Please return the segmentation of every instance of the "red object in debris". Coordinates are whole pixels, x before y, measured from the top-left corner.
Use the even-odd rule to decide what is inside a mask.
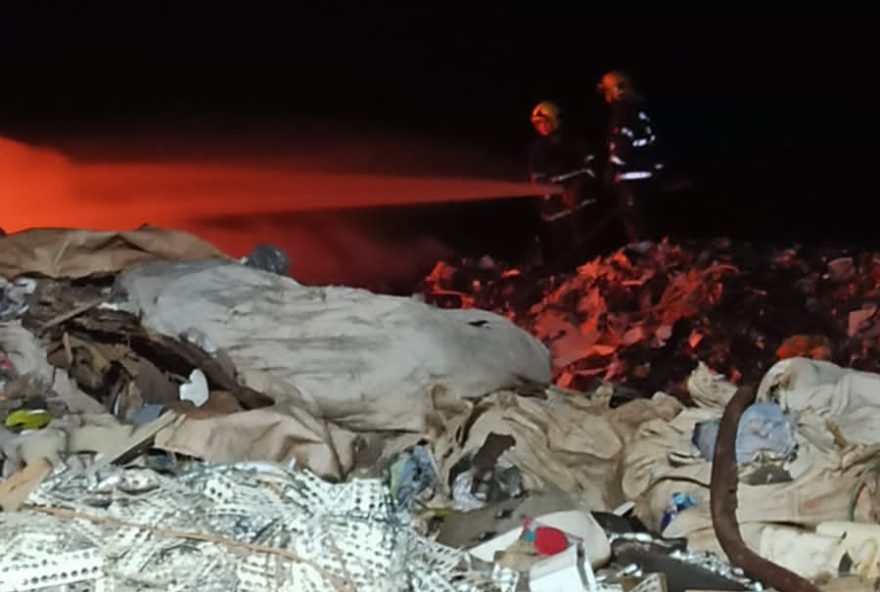
[[[551,556],[559,553],[565,550],[568,546],[568,540],[565,534],[557,528],[550,527],[539,526],[535,528],[535,536],[533,545],[538,554],[542,556]]]

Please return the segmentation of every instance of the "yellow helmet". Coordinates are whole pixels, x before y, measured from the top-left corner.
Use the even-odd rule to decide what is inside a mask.
[[[546,120],[554,127],[558,126],[560,111],[558,105],[551,101],[542,101],[534,107],[531,113],[531,120],[534,124],[538,120]]]

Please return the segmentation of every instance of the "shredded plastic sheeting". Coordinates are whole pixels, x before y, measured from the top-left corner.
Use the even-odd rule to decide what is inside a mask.
[[[385,485],[374,479],[331,485],[306,472],[288,472],[274,465],[251,463],[219,466],[200,465],[173,478],[145,469],[110,467],[91,478],[69,471],[52,476],[31,495],[27,511],[0,514],[0,592],[23,590],[134,591],[138,590],[213,591],[433,590],[462,592],[481,591],[513,592],[517,582],[516,573],[497,567],[480,570],[470,566],[468,554],[424,539],[410,525],[408,515],[395,512]]]

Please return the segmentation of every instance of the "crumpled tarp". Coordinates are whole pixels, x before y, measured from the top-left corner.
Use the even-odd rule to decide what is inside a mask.
[[[761,555],[766,558],[808,579],[827,578],[838,573],[844,556],[851,566],[847,571],[862,579],[864,588],[869,588],[866,584],[875,582],[880,576],[880,525],[849,522],[828,522],[818,525],[815,532],[807,532],[783,526],[765,528],[761,537]],[[847,587],[839,590],[860,590],[859,586]]]
[[[0,277],[13,277],[26,274],[35,274],[55,278],[80,278],[98,274],[115,273],[133,266],[156,260],[185,261],[229,258],[214,246],[188,233],[146,226],[136,230],[120,232],[96,231],[73,229],[32,229],[0,237]]]
[[[847,443],[868,445],[880,443],[880,374],[843,368],[830,362],[800,358],[791,358],[777,363],[765,376],[758,389],[757,398],[778,401],[783,408],[799,413],[801,425],[809,422],[813,427],[813,431],[823,432],[831,445],[835,436],[825,428],[825,422],[832,421]]]
[[[420,441],[426,442],[438,466],[437,492],[448,498],[452,496],[453,474],[458,463],[471,459],[483,446],[490,434],[512,436],[515,444],[501,455],[500,464],[518,468],[528,492],[564,490],[573,503],[590,510],[610,510],[624,501],[620,486],[620,466],[625,450],[643,423],[655,420],[666,423],[680,413],[682,405],[673,398],[659,393],[650,400],[637,400],[612,409],[608,395],[596,395],[591,399],[550,392],[543,398],[524,396],[512,391],[496,391],[476,401],[459,400],[448,393],[435,392],[430,398],[425,431],[405,433],[394,431],[368,433],[382,442],[382,457],[387,460]],[[316,418],[293,403],[278,403],[272,407],[205,419],[183,417],[157,434],[155,447],[215,462],[265,460],[284,464],[293,462],[326,478],[343,478],[354,468],[354,443],[363,435]]]
[[[771,392],[781,401],[783,409],[793,412],[796,425],[797,452],[791,459],[773,464],[789,475],[790,479],[767,483],[740,481],[738,518],[745,541],[755,552],[759,552],[762,529],[770,525],[787,524],[810,528],[826,521],[843,520],[867,521],[870,500],[854,495],[861,480],[873,470],[880,454],[880,437],[875,436],[874,422],[880,421],[880,398],[876,397],[879,376],[839,368],[827,362],[795,358],[777,363],[768,373],[759,392],[765,400]],[[688,537],[690,548],[721,553],[712,525],[709,508],[710,461],[705,460],[691,440],[695,424],[722,416],[723,406],[688,408],[670,422],[650,421],[641,426],[638,434],[626,451],[623,470],[623,490],[628,497],[639,501],[637,513],[650,528],[658,529],[672,493],[695,495],[698,504],[677,514],[663,531],[665,537]],[[740,465],[741,476],[760,469],[752,465]]]
[[[128,296],[128,304],[147,328],[176,337],[196,330],[229,355],[243,383],[278,400],[289,396],[292,387],[324,417],[348,429],[423,431],[432,391],[441,388],[460,398],[475,398],[500,389],[530,384],[547,385],[550,380],[550,354],[543,344],[505,318],[480,310],[442,311],[411,298],[377,295],[357,288],[302,286],[292,279],[235,264],[223,265],[155,263],[121,273],[118,284]]]
[[[173,478],[145,469],[105,468],[93,480],[73,471],[59,473],[42,483],[30,497],[27,509],[16,513],[0,513],[0,590],[34,590],[80,582],[90,585],[90,589],[205,591],[238,590],[242,591],[413,590],[512,592],[517,580],[515,573],[499,568],[471,569],[467,554],[424,539],[411,528],[406,515],[397,514],[382,483],[366,479],[332,486],[304,472],[287,472],[275,466],[253,463],[233,466],[198,466]]]
[[[597,396],[592,399],[549,393],[546,398],[525,397],[512,392],[497,392],[475,403],[460,402],[446,406],[439,404],[431,425],[438,426],[439,432],[425,437],[432,438],[434,454],[440,465],[440,475],[442,483],[449,484],[453,470],[459,462],[472,456],[483,446],[490,434],[511,436],[516,443],[501,455],[499,462],[517,467],[522,474],[525,488],[530,492],[564,490],[576,504],[592,510],[609,510],[623,502],[619,479],[619,468],[625,447],[635,434],[638,426],[649,420],[668,421],[680,412],[681,404],[666,395],[658,394],[651,400],[637,400],[617,408],[610,408],[608,396]]]
[[[182,416],[177,423],[157,434],[155,445],[157,448],[202,459],[212,463],[230,463],[244,461],[270,461],[285,465],[292,462],[308,469],[325,478],[343,479],[353,466],[352,452],[355,433],[317,419],[306,411],[288,402],[264,408],[203,419]]]

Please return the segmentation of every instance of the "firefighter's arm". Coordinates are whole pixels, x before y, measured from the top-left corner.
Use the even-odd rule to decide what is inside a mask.
[[[551,181],[549,177],[544,173],[534,171],[530,173],[530,180],[532,184],[546,184]]]

